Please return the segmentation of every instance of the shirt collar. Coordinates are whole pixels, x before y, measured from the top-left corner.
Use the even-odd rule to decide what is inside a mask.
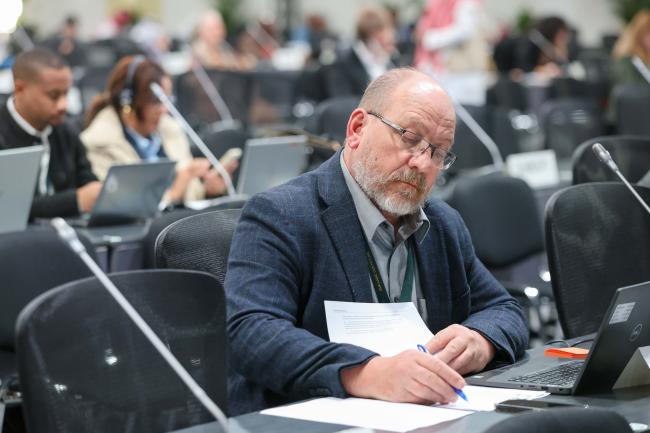
[[[52,131],[52,127],[53,126],[49,125],[41,131],[36,130],[31,124],[21,116],[16,109],[13,95],[8,99],[7,104],[8,110],[13,119],[20,127],[22,129],[31,136],[38,137],[42,139],[48,137]]]
[[[343,152],[341,152],[340,163],[346,184],[351,194],[364,233],[367,240],[372,240],[378,230],[382,227],[389,227],[392,233],[392,226],[385,218],[364,192],[348,170],[343,157]],[[421,243],[424,239],[430,227],[430,222],[427,217],[422,208],[420,208],[418,213],[403,217],[403,222],[399,230],[399,232],[405,240],[413,233],[417,242]]]

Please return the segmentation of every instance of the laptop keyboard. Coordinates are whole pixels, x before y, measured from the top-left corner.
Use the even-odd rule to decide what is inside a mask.
[[[529,383],[542,385],[565,386],[572,386],[575,382],[578,375],[582,368],[584,361],[571,361],[560,365],[530,373],[525,375],[517,376],[507,380],[511,382],[522,383]]]

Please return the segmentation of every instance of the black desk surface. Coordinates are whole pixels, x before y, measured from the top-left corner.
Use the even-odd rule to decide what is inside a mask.
[[[545,400],[586,403],[595,408],[602,408],[614,410],[624,416],[628,422],[640,423],[650,425],[650,386],[642,386],[600,395],[574,397],[568,396],[551,395],[543,398]],[[285,418],[255,413],[251,413],[236,417],[239,424],[251,433],[333,433],[349,427],[345,426]],[[428,427],[421,428],[413,431],[419,433],[479,433],[507,417],[516,415],[494,412],[476,412],[462,418]],[[221,433],[220,426],[215,422],[177,431],[176,433]]]
[[[628,422],[650,425],[650,385],[622,389],[601,394],[582,396],[550,395],[542,398],[544,400],[571,403],[587,404],[591,407],[613,410],[625,417]],[[349,427],[345,426],[263,415],[257,412],[243,415],[236,417],[237,421],[247,430],[251,433],[333,433]],[[421,428],[413,431],[419,433],[479,433],[507,417],[517,415],[494,412],[476,412],[462,418],[428,427]],[[220,426],[215,422],[201,425],[177,431],[176,433],[221,433]],[[526,351],[530,357],[542,356],[544,347],[538,347]]]

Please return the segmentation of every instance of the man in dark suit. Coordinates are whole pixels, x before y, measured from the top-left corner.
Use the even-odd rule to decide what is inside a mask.
[[[457,212],[439,200],[426,200],[440,170],[448,168],[455,158],[450,151],[455,127],[455,113],[448,95],[430,77],[410,69],[393,69],[371,83],[347,124],[345,148],[316,170],[252,198],[245,207],[233,239],[225,284],[228,302],[228,329],[231,345],[230,412],[235,414],[307,398],[323,396],[354,396],[404,402],[426,403],[455,401],[456,396],[451,387],[463,388],[462,374],[483,370],[488,364],[509,363],[522,355],[527,345],[527,327],[520,307],[476,258],[468,231]],[[355,302],[414,301],[429,329],[437,335],[425,345],[435,357],[412,349],[387,358],[355,345],[329,343],[324,308],[324,300]]]
[[[341,56],[329,69],[326,73],[326,80],[328,97],[352,96],[361,96],[369,82],[388,70],[394,67],[391,57],[395,50],[395,29],[389,12],[384,7],[369,7],[361,10],[356,22],[356,39],[350,49],[344,52]]]
[[[59,56],[44,48],[36,48],[18,55],[13,66],[14,93],[0,110],[0,149],[23,147],[35,145],[44,145],[44,151],[34,200],[31,209],[30,218],[46,218],[71,216],[90,211],[94,204],[101,188],[101,184],[93,174],[77,131],[64,122],[67,108],[67,94],[72,84],[72,75],[70,69]]]

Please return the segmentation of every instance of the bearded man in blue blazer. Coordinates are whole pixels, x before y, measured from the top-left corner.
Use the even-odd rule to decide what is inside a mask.
[[[411,69],[393,69],[371,82],[358,107],[351,113],[347,126],[345,147],[317,169],[252,198],[244,208],[231,247],[225,284],[228,306],[227,324],[230,342],[231,370],[229,381],[229,414],[233,415],[308,398],[327,396],[352,396],[424,404],[455,401],[457,397],[452,387],[461,388],[465,385],[462,375],[499,363],[511,363],[522,355],[527,345],[527,326],[519,305],[482,265],[475,255],[469,234],[458,213],[441,201],[427,198],[439,171],[447,169],[456,158],[451,151],[455,127],[455,112],[449,97],[430,77]],[[329,342],[324,309],[324,300],[355,302],[414,302],[434,337],[425,346],[435,357],[412,349],[388,358],[354,345]]]

